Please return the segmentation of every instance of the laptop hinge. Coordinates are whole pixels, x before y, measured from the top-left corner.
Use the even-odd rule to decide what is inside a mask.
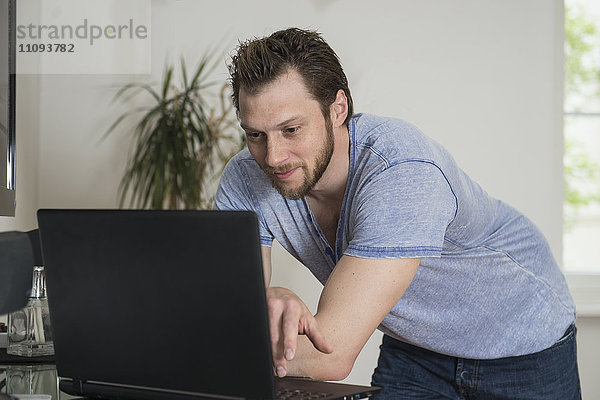
[[[197,399],[226,400],[244,400],[243,397],[193,392],[189,392],[156,388],[150,388],[124,384],[108,383],[86,380],[82,380],[67,378],[60,378],[60,390],[72,395],[79,396],[105,398],[109,398],[146,400],[150,399],[187,400]]]

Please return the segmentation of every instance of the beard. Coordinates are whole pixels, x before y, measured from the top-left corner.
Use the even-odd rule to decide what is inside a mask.
[[[284,197],[291,200],[297,200],[307,195],[321,178],[328,166],[332,157],[334,149],[334,142],[333,125],[326,120],[326,137],[321,147],[317,152],[315,159],[315,167],[310,171],[306,165],[295,165],[289,164],[276,168],[265,167],[263,170],[270,179],[273,187]],[[304,173],[304,179],[300,186],[293,188],[286,188],[282,186],[273,173],[287,171],[297,167],[301,167]]]

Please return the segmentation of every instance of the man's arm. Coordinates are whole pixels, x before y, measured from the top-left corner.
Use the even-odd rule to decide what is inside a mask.
[[[265,287],[269,288],[272,274],[271,259],[271,247],[267,246],[261,246],[262,259],[264,279],[265,281]]]
[[[371,259],[343,256],[327,281],[320,298],[317,314],[313,317],[302,301],[289,290],[281,288],[268,288],[269,313],[273,351],[274,366],[278,375],[308,376],[319,380],[342,380],[349,374],[360,351],[380,323],[406,291],[416,272],[420,259]]]
[[[313,343],[316,348],[326,353],[331,353],[331,348],[326,342],[318,330],[318,326],[314,317],[300,298],[288,289],[276,287],[269,287],[272,275],[271,247],[267,246],[261,246],[263,269],[268,302],[270,326],[280,326],[291,323],[293,327],[290,332],[296,337],[300,334],[305,334]],[[271,338],[274,366],[276,365],[275,360],[279,353],[279,334],[277,329],[271,329]],[[282,310],[281,306],[287,310],[285,314],[286,323],[279,322],[282,315],[279,311]],[[286,374],[280,373],[281,377]]]

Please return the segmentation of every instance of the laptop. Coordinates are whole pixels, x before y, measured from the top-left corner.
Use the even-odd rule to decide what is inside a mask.
[[[377,392],[379,388],[314,381],[300,378],[275,378],[273,371],[257,217],[253,212],[241,211],[75,210],[38,210],[38,220],[45,268],[56,363],[62,391],[72,395],[109,399],[293,399],[300,399],[303,392],[318,393],[325,399],[355,399],[366,398]]]

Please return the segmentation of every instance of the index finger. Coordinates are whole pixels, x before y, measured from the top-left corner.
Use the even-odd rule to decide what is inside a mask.
[[[269,307],[270,333],[270,338],[272,350],[273,364],[278,377],[282,377],[286,375],[287,371],[287,367],[284,355],[284,349],[281,341],[282,337],[281,327],[283,310],[278,307]]]
[[[293,359],[295,355],[297,347],[297,340],[299,331],[300,321],[300,311],[293,309],[288,309],[283,316],[282,322],[283,346],[285,359],[289,361]]]

